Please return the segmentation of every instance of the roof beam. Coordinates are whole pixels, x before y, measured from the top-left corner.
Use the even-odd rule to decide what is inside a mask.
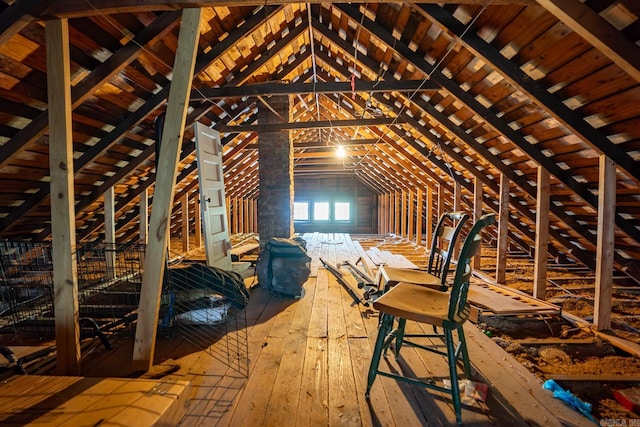
[[[0,45],[4,44],[12,37],[19,32],[34,20],[34,15],[38,15],[46,6],[45,2],[37,0],[23,0],[15,2],[0,14]]]
[[[68,18],[104,14],[128,13],[201,7],[278,5],[293,3],[297,4],[300,0],[286,0],[282,1],[270,0],[261,1],[251,0],[238,0],[222,1],[210,0],[206,1],[200,0],[183,0],[179,1],[169,0],[138,0],[134,2],[130,0],[93,0],[89,3],[85,0],[56,0],[38,16],[43,19],[51,16]],[[448,3],[478,5],[536,5],[535,0],[458,0],[452,1],[432,0],[421,0],[426,3]],[[306,3],[322,3],[322,0],[313,0]],[[389,0],[384,0],[380,3],[393,3]]]
[[[420,99],[413,99],[412,102],[433,117],[445,127],[475,149],[495,167],[511,176],[516,175],[496,157],[478,143],[462,129],[455,125],[432,105]],[[421,131],[433,144],[438,145],[461,166],[484,181],[491,188],[495,190],[496,184],[487,182],[488,178],[469,164],[453,150],[453,147],[436,137],[418,123],[417,119],[407,118],[408,123]],[[448,169],[444,162],[432,156],[428,160],[448,174]],[[373,97],[398,113],[398,109],[391,102],[377,94]],[[576,256],[580,261],[593,268],[593,260],[587,256],[583,256],[576,250]],[[316,29],[328,37],[333,33],[325,26],[315,21]],[[531,212],[527,211],[521,205],[516,205],[517,209],[526,217],[533,221]],[[560,234],[554,235],[562,245],[568,248],[573,247]],[[457,180],[470,191],[472,184],[460,176],[455,176]],[[525,191],[532,195],[532,187],[522,179],[518,178],[518,182],[526,187]],[[512,225],[526,235],[532,234],[519,224],[516,220]],[[426,150],[418,144],[412,144],[417,151],[427,157]],[[346,43],[337,38],[334,42],[341,48]],[[386,36],[385,30],[378,30],[377,36]],[[399,138],[405,138],[401,133],[397,132]],[[520,239],[518,244],[524,244]],[[492,206],[486,199],[487,205]]]
[[[128,116],[96,145],[100,145],[103,151],[124,136],[130,129],[138,124],[149,114],[157,109],[167,98],[171,84],[169,83],[137,110]],[[197,59],[194,74],[195,75],[201,72],[228,49],[262,23],[264,19],[264,13],[255,13],[220,43],[216,44],[211,50]],[[156,152],[153,145],[148,147],[137,157],[98,187],[88,195],[79,200],[75,207],[77,213],[88,207],[92,202],[102,195],[107,188],[114,185],[137,168],[143,162]],[[38,239],[43,240],[51,234],[51,229],[48,227],[38,234]],[[202,110],[199,115],[190,114],[189,124],[203,114]],[[266,14],[270,15],[276,12],[279,8],[268,7]],[[260,65],[264,60],[254,61]],[[247,74],[243,74],[243,78],[247,78]],[[186,155],[183,150],[182,157]],[[211,105],[207,102],[207,106]]]
[[[103,84],[137,58],[144,51],[144,46],[160,38],[173,28],[178,22],[180,12],[170,12],[162,15],[151,25],[144,29],[132,40],[113,54],[103,63],[78,84],[72,88],[72,108],[74,109],[90,96]],[[0,167],[5,166],[12,157],[25,150],[28,145],[36,140],[45,133],[49,125],[48,110],[39,114],[26,126],[22,129],[0,148]]]
[[[270,82],[231,87],[227,86],[216,88],[201,88],[191,93],[191,100],[199,100],[229,97],[262,96],[281,94],[295,95],[296,94],[341,93],[364,92],[418,91],[436,90],[440,87],[431,81],[419,80],[387,80],[378,82],[357,80],[354,87],[348,82],[288,83]]]
[[[493,128],[520,148],[532,159],[545,168],[566,186],[572,190],[588,204],[597,209],[598,201],[598,196],[594,194],[584,185],[568,174],[557,164],[551,159],[546,157],[538,148],[528,142],[521,134],[514,130],[503,120],[488,108],[484,106],[471,94],[466,92],[454,81],[444,75],[430,64],[420,55],[414,52],[402,42],[393,37],[391,33],[380,25],[363,16],[361,12],[354,6],[345,4],[332,5],[357,22],[362,22],[364,28],[381,40],[424,72],[429,74],[431,78],[441,85],[468,108],[479,116],[484,118]],[[616,213],[616,224],[623,231],[636,240],[640,242],[640,231],[628,220]],[[587,236],[582,236],[587,240]]]
[[[472,52],[494,67],[502,76],[545,109],[556,119],[593,148],[601,154],[605,154],[621,167],[630,175],[640,182],[640,164],[631,157],[626,151],[616,144],[612,143],[605,135],[594,128],[579,115],[568,107],[556,96],[550,93],[543,87],[524,73],[517,65],[507,59],[494,47],[485,41],[472,31],[466,31],[466,27],[445,9],[435,5],[416,5],[426,16],[460,39],[465,46]],[[640,67],[640,48],[632,44],[635,54],[628,60],[634,60]],[[599,17],[601,27],[609,24]],[[595,14],[592,10],[578,2],[582,8],[586,8]],[[616,64],[621,65],[617,59],[611,58]],[[563,0],[564,5],[572,2]],[[640,79],[640,70],[636,71]],[[619,34],[614,28],[609,28]]]
[[[562,22],[607,56],[612,62],[620,67],[637,81],[640,82],[640,48],[629,40],[619,31],[587,5],[576,0],[535,0]]]
[[[170,12],[162,15],[144,29],[131,41],[116,52],[71,90],[72,98],[72,109],[79,105],[107,80],[137,58],[142,52],[145,46],[170,31],[177,22],[180,16],[180,12]],[[44,111],[37,116],[0,149],[0,168],[4,165],[19,152],[25,150],[28,145],[35,141],[46,132],[49,126],[49,118],[48,111]],[[30,210],[44,201],[49,194],[49,186],[42,188],[32,195],[0,222],[0,231],[5,231],[10,229],[12,223],[23,216]],[[125,134],[125,129],[120,133],[114,131],[122,126],[118,127],[79,158],[74,160],[74,169],[76,173],[92,161],[116,141],[111,135],[119,134],[118,138]]]
[[[285,129],[294,130],[298,129],[321,128],[359,127],[360,126],[378,126],[383,125],[387,126],[405,123],[405,119],[391,118],[376,118],[372,119],[365,119],[343,120],[304,122],[284,123],[262,124],[255,125],[221,126],[218,131],[225,133],[258,132],[281,130]]]

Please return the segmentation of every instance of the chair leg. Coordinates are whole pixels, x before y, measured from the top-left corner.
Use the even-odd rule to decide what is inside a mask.
[[[469,356],[466,344],[466,341],[462,326],[459,326],[457,330],[458,337],[463,364],[466,379],[471,379],[471,368]]]
[[[444,332],[447,349],[447,355],[450,373],[451,391],[455,414],[457,423],[462,425],[461,412],[461,402],[460,391],[458,383],[457,366],[457,360],[453,338],[452,330],[444,327]]]
[[[391,330],[394,318],[392,315],[381,313],[381,318],[378,330],[378,333],[374,350],[372,355],[370,367],[368,373],[367,386],[364,397],[369,398],[370,390],[377,375],[380,361],[383,352],[386,348],[385,343],[387,336]]]
[[[396,334],[395,343],[394,353],[396,360],[399,356],[400,352],[404,339],[404,335],[405,331],[406,319],[402,318],[398,318],[398,325]]]

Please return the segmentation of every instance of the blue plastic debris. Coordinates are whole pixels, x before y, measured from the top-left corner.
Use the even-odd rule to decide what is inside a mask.
[[[592,409],[592,405],[589,403],[581,400],[569,391],[564,389],[553,380],[548,380],[543,383],[543,388],[553,392],[553,397],[562,401],[570,407],[597,424],[598,423],[591,413]]]

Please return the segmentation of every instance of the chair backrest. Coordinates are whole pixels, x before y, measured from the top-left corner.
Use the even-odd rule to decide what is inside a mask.
[[[468,220],[469,216],[464,212],[445,212],[440,217],[433,235],[427,267],[428,273],[440,278],[442,287],[446,287],[446,278],[457,240],[463,225]]]
[[[459,257],[454,279],[451,286],[448,319],[453,320],[462,316],[466,308],[467,296],[471,274],[472,273],[471,260],[480,250],[482,239],[481,233],[482,229],[495,223],[495,214],[491,213],[484,215],[475,223],[465,239]]]

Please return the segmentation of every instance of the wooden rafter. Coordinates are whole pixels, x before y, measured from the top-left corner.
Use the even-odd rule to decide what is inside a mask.
[[[587,5],[577,0],[536,0],[540,5],[558,18],[562,22],[585,39],[640,83],[640,47],[630,41],[608,22]]]

